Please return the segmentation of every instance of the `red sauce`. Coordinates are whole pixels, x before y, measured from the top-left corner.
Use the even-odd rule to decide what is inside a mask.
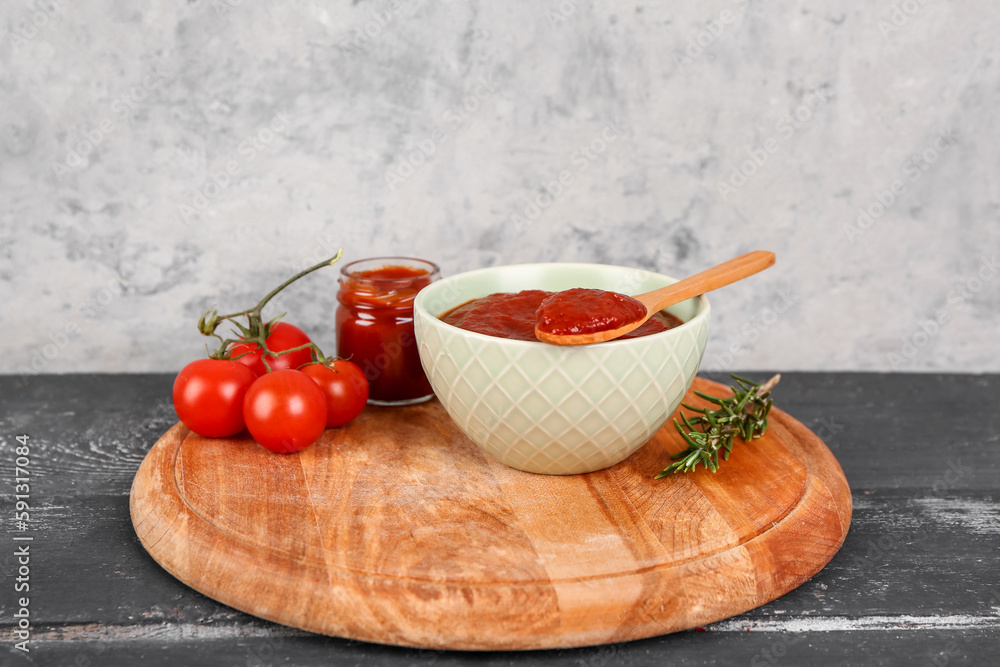
[[[555,335],[567,335],[588,334],[615,329],[643,318],[646,314],[646,306],[631,297],[617,293],[596,289],[574,288],[554,293],[543,300],[537,312],[537,328],[541,331]]]
[[[539,290],[527,290],[516,293],[497,293],[465,303],[440,316],[444,322],[470,331],[502,338],[537,342],[535,331],[539,311],[545,299],[556,293]],[[682,325],[682,321],[669,313],[659,312],[635,330],[619,338],[621,339],[634,338],[661,332]]]
[[[384,280],[402,281],[402,284],[398,287],[400,298],[415,298],[416,291],[430,283],[430,272],[426,269],[407,266],[385,266],[368,270],[352,274],[355,281],[371,283]],[[387,297],[382,295],[379,299],[380,303],[387,303]],[[402,294],[407,290],[413,290],[408,294]]]
[[[336,315],[337,355],[349,359],[361,367],[370,383],[370,401],[378,403],[394,403],[415,401],[432,395],[432,390],[421,366],[413,326],[413,302],[418,291],[438,278],[438,269],[433,263],[401,258],[387,258],[383,260],[363,260],[343,266],[337,298],[339,303]]]

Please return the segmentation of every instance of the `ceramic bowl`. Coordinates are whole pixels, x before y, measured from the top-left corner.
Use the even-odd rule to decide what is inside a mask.
[[[498,292],[515,292],[527,289],[557,291],[575,287],[599,288],[634,295],[677,282],[669,276],[631,268],[596,264],[552,263],[502,266],[466,272],[442,279],[421,290],[414,303],[414,322],[421,363],[438,398],[457,425],[473,442],[502,463],[528,472],[548,474],[576,474],[599,470],[620,462],[647,442],[679,405],[697,373],[707,342],[710,306],[704,295],[667,308],[685,324],[655,335],[583,346],[563,347],[534,342],[505,339],[467,331],[441,321],[438,316],[470,300]]]

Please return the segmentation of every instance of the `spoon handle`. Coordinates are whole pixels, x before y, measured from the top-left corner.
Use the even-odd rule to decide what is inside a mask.
[[[775,264],[775,253],[757,250],[740,256],[722,263],[670,285],[635,297],[646,306],[648,313],[652,314],[669,306],[730,284],[750,276]]]

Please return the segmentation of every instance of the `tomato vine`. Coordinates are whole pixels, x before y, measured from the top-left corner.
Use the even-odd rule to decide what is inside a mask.
[[[325,267],[335,265],[341,258],[343,253],[342,248],[332,257],[302,271],[288,279],[269,292],[254,307],[220,316],[215,308],[205,311],[198,320],[198,330],[202,335],[214,337],[220,341],[218,349],[209,354],[209,358],[223,360],[237,360],[251,352],[243,352],[233,357],[230,348],[235,345],[256,345],[260,351],[262,361],[267,372],[273,371],[268,359],[308,349],[314,356],[313,363],[327,363],[328,359],[314,342],[310,341],[298,346],[282,350],[270,350],[267,340],[273,329],[285,314],[280,315],[268,321],[263,320],[262,312],[267,303],[288,286],[305,276]],[[236,327],[239,338],[224,338],[215,332],[222,322],[228,322]],[[239,317],[246,317],[246,324],[239,321]]]

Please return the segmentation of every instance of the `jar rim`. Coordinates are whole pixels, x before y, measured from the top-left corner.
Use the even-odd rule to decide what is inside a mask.
[[[432,278],[440,274],[440,268],[436,263],[419,258],[400,256],[382,256],[355,260],[342,266],[340,272],[342,277],[373,283],[404,284],[409,283],[418,278],[424,277],[423,275],[398,278],[375,278],[365,277],[355,272],[355,266],[362,264],[374,263],[371,269],[383,267],[417,265],[413,268],[426,268],[426,275]]]

